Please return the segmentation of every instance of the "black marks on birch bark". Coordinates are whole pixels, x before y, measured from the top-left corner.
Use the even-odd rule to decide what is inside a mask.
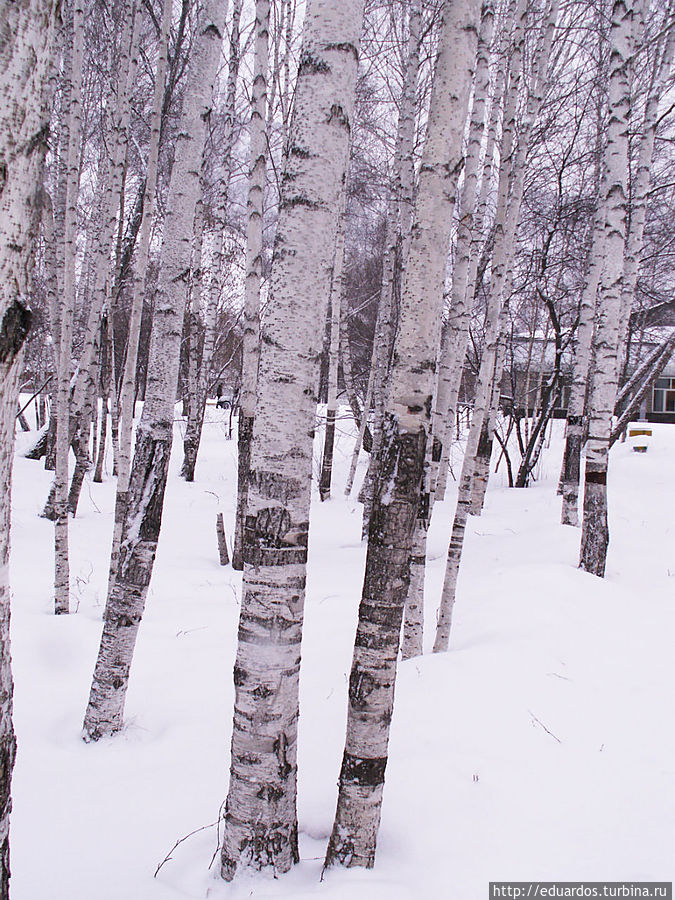
[[[345,751],[341,769],[341,780],[355,785],[372,787],[376,787],[384,783],[387,757],[382,758],[368,759],[352,755]]]
[[[32,312],[18,300],[14,300],[5,312],[0,329],[0,364],[10,365],[21,348],[29,332],[32,319]]]

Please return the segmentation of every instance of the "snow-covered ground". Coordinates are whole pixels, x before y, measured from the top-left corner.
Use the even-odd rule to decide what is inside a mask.
[[[334,870],[320,883],[322,859],[333,819],[346,716],[347,682],[365,554],[360,541],[360,506],[341,497],[352,441],[349,421],[341,418],[334,500],[313,505],[302,673],[299,772],[300,866],[281,878],[243,879],[228,887],[217,878],[217,819],[227,786],[239,575],[218,565],[214,517],[221,510],[232,535],[236,442],[226,440],[226,414],[210,409],[194,485],[179,479],[181,427],[178,423],[160,545],[131,677],[124,733],[95,745],[84,745],[79,734],[100,635],[115,485],[86,483],[71,533],[73,615],[52,616],[53,527],[39,516],[52,474],[16,454],[11,575],[14,598],[12,625],[18,753],[13,785],[12,900],[172,900],[176,898],[353,898],[357,900],[476,900],[487,896],[489,880],[671,880],[675,845],[675,528],[675,426],[656,426],[648,454],[634,454],[626,443],[613,448],[610,469],[611,543],[605,581],[577,570],[579,531],[558,525],[560,500],[554,495],[562,444],[557,430],[537,484],[525,491],[504,488],[501,470],[491,481],[484,515],[469,524],[450,652],[401,663],[376,867],[372,872]],[[437,508],[429,538],[426,644],[430,647],[454,502],[453,491]],[[155,870],[177,841],[191,832],[156,875]]]

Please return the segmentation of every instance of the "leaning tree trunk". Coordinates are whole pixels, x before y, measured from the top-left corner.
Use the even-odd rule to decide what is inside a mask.
[[[515,21],[514,44],[510,62],[509,90],[507,95],[504,114],[502,146],[495,225],[495,242],[491,266],[492,274],[486,319],[487,328],[477,385],[473,414],[459,482],[457,502],[446,566],[446,570],[438,617],[434,653],[447,649],[458,574],[467,522],[471,504],[475,459],[480,449],[484,422],[490,397],[499,343],[501,319],[500,315],[504,285],[513,248],[518,221],[524,181],[524,164],[527,145],[523,140],[514,155],[514,138],[527,7],[527,0],[519,0]],[[512,181],[511,198],[508,191]]]
[[[607,472],[612,420],[617,391],[617,360],[620,331],[620,306],[624,267],[624,247],[626,232],[629,116],[630,100],[628,69],[632,49],[631,30],[633,3],[629,0],[614,0],[610,35],[609,120],[605,161],[606,180],[604,186],[605,225],[604,232],[604,265],[598,297],[598,313],[593,344],[594,353],[588,411],[589,431],[585,475],[583,517],[579,566],[583,569],[600,577],[604,575],[609,536],[607,516]]]
[[[69,112],[69,134],[63,252],[63,293],[61,301],[60,339],[56,399],[56,437],[54,515],[55,529],[55,614],[69,613],[68,488],[68,461],[70,445],[70,416],[69,411],[73,320],[76,284],[75,280],[77,213],[79,174],[79,151],[81,124],[81,96],[84,31],[84,0],[76,0],[73,4],[73,38],[71,60]]]
[[[165,85],[172,4],[171,0],[164,0],[155,79],[153,104],[142,216],[139,230],[138,247],[133,280],[133,291],[129,321],[126,353],[117,407],[115,384],[112,378],[111,421],[114,441],[114,425],[115,409],[119,408],[119,422],[117,430],[117,451],[114,455],[117,463],[117,484],[108,587],[109,594],[117,571],[120,542],[128,495],[131,461],[134,404],[141,323],[156,193],[158,161],[163,103],[165,94]],[[112,348],[109,356],[111,373],[114,367]]]
[[[251,461],[251,454],[260,352],[260,299],[263,258],[263,219],[264,195],[267,161],[267,140],[266,129],[268,54],[270,0],[256,0],[256,22],[255,67],[251,101],[249,186],[247,210],[247,237],[241,394],[238,421],[238,453],[237,500],[232,565],[237,570],[243,569],[245,533]]]
[[[454,408],[448,406],[455,382],[458,391],[469,328],[470,310],[466,301],[466,293],[473,212],[475,204],[480,152],[484,128],[485,106],[489,81],[489,51],[494,23],[494,8],[492,2],[483,3],[476,61],[476,79],[470,125],[468,147],[464,170],[465,180],[461,200],[451,299],[452,318],[454,330],[451,337],[444,329],[439,356],[439,368],[433,418],[433,446],[428,448],[428,467],[429,507],[418,516],[416,522],[411,563],[410,584],[406,601],[401,658],[406,659],[423,654],[424,609],[424,594],[428,530],[433,508],[437,470],[441,457],[442,443],[438,436],[445,434],[444,424],[449,416],[454,417]]]
[[[282,184],[268,312],[263,323],[257,405],[254,421],[244,545],[243,591],[234,676],[235,700],[230,779],[223,830],[221,874],[228,881],[241,869],[267,869],[275,873],[287,871],[298,859],[296,795],[299,669],[304,600],[318,367],[328,300],[340,195],[344,188],[364,0],[346,0],[338,6],[329,0],[310,0],[307,8],[287,159]]]
[[[373,866],[380,818],[403,608],[408,586],[414,522],[425,501],[421,494],[426,446],[430,431],[440,315],[457,176],[462,162],[462,143],[477,42],[478,2],[448,2],[443,5],[441,30],[410,247],[405,269],[390,400],[385,424],[380,473],[371,516],[366,567],[350,680],[346,743],[340,775],[336,816],[324,865]]]
[[[9,534],[10,530],[11,482],[16,406],[23,344],[30,326],[31,316],[23,302],[29,291],[35,255],[35,239],[39,225],[42,170],[47,145],[49,108],[46,98],[58,4],[53,0],[20,0],[0,7],[0,220],[2,224],[0,231],[0,900],[8,900],[10,871],[9,850],[9,816],[11,809],[11,780],[16,748],[12,718],[13,685],[10,652]]]
[[[185,302],[185,274],[189,269],[194,215],[200,189],[200,165],[221,45],[226,9],[221,0],[208,0],[198,22],[194,48],[188,66],[184,104],[177,139],[177,148],[169,190],[149,359],[145,402],[138,428],[125,515],[122,528],[117,574],[106,602],[103,633],[84,722],[84,738],[91,741],[114,733],[122,728],[124,703],[135,643],[144,608],[158,542],[173,434],[173,423]]]

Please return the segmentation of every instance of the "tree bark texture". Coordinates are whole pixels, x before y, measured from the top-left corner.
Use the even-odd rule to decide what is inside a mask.
[[[39,224],[42,169],[47,146],[49,111],[47,90],[52,59],[52,47],[59,5],[51,0],[20,0],[0,7],[0,218],[2,225],[0,232],[0,900],[8,900],[10,872],[9,845],[9,817],[11,809],[11,781],[16,749],[12,718],[13,685],[10,650],[10,592],[8,576],[12,464],[19,375],[23,345],[30,327],[31,317],[24,302],[29,293],[34,262],[34,246]]]
[[[271,298],[263,327],[245,529],[243,593],[234,676],[235,700],[230,777],[221,850],[221,874],[228,881],[241,869],[266,869],[276,873],[287,871],[298,859],[296,798],[298,694],[318,370],[336,238],[339,201],[344,187],[364,0],[347,0],[339,5],[325,0],[310,0],[307,8],[286,163],[283,178],[271,280]]]
[[[54,493],[55,549],[55,614],[69,613],[69,560],[68,537],[68,461],[71,438],[69,401],[70,393],[73,320],[76,284],[75,279],[77,207],[79,176],[79,151],[81,124],[81,94],[84,29],[84,0],[76,0],[73,4],[71,69],[69,80],[70,93],[68,119],[69,138],[67,156],[67,174],[63,253],[63,290],[61,304],[59,357],[56,396],[56,443]]]
[[[331,490],[335,433],[339,352],[341,305],[341,301],[344,285],[344,254],[345,250],[344,213],[339,218],[331,291],[330,309],[331,321],[330,336],[327,410],[322,463],[319,481],[320,500],[324,501],[330,498]],[[368,413],[364,399],[362,421],[367,419]]]
[[[133,412],[136,384],[138,353],[145,286],[156,194],[159,149],[168,57],[168,45],[172,6],[171,0],[164,0],[162,14],[155,79],[150,135],[143,201],[143,209],[139,232],[137,253],[133,276],[133,290],[129,321],[126,353],[119,394],[119,423],[117,431],[117,485],[108,592],[112,587],[117,569],[122,524],[128,496],[133,428]]]
[[[266,132],[268,55],[270,7],[269,0],[256,0],[256,30],[254,72],[251,103],[249,188],[247,206],[247,236],[241,395],[238,424],[238,466],[237,501],[232,566],[238,570],[243,569],[245,530],[251,459],[251,449],[260,353],[260,300],[263,260],[263,228],[264,196],[267,162],[267,136]]]
[[[442,9],[442,22],[414,220],[401,297],[400,328],[395,347],[390,404],[386,419],[381,459],[382,465],[370,523],[366,568],[350,679],[346,743],[340,775],[336,816],[324,864],[373,867],[379,826],[403,609],[408,588],[415,517],[423,513],[429,497],[421,496],[426,447],[430,432],[441,306],[457,179],[462,160],[462,142],[476,51],[479,4],[475,2],[446,2]]]
[[[225,245],[227,204],[232,173],[232,152],[235,139],[235,101],[240,58],[240,24],[242,0],[235,0],[232,17],[226,98],[225,118],[227,123],[227,132],[220,171],[218,198],[213,214],[217,234],[213,253],[211,277],[209,282],[203,328],[204,338],[194,385],[194,399],[190,399],[184,446],[184,458],[181,474],[188,481],[193,481],[202,434],[214,345],[216,316],[223,280],[222,270]],[[200,294],[204,293],[205,279],[202,277]]]
[[[121,540],[117,574],[106,602],[103,633],[84,722],[84,738],[91,741],[114,733],[122,728],[124,703],[135,643],[144,608],[159,536],[173,432],[173,424],[186,289],[185,280],[189,271],[195,208],[199,197],[201,161],[213,89],[222,42],[226,5],[220,0],[209,0],[202,11],[189,64],[175,160],[168,194],[159,279],[151,339],[145,401],[138,429]]]
[[[389,383],[396,330],[401,272],[408,251],[414,204],[415,180],[414,146],[419,68],[421,21],[421,3],[417,0],[410,3],[407,53],[405,59],[397,129],[396,150],[394,162],[394,190],[389,203],[385,241],[385,253],[374,345],[371,366],[374,370],[372,391],[374,412],[373,438],[369,463],[362,491],[363,513],[362,536],[367,537],[372,505],[377,479],[384,420],[389,398]]]
[[[627,70],[632,49],[631,41],[633,6],[631,0],[616,0],[613,4],[610,39],[609,118],[605,163],[606,178],[604,188],[605,225],[604,232],[604,268],[600,283],[593,348],[594,354],[588,412],[589,431],[585,472],[584,505],[579,566],[585,570],[603,578],[609,541],[607,513],[607,472],[612,420],[618,385],[617,360],[620,331],[620,307],[624,268],[624,247],[626,235],[629,112],[630,96]]]

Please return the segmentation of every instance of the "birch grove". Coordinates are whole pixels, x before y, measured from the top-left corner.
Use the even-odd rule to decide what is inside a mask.
[[[491,765],[529,722],[527,753],[574,747],[576,721],[560,722],[554,687],[529,698],[536,673],[582,684],[581,661],[605,593],[620,610],[630,572],[626,521],[642,523],[633,546],[655,546],[640,561],[641,602],[655,617],[667,568],[667,512],[650,519],[643,497],[668,490],[670,428],[675,427],[675,0],[111,0],[15,0],[0,7],[0,899],[9,898],[11,782],[17,748],[14,890],[26,892],[26,838],[33,794],[48,811],[55,798],[35,774],[42,740],[64,792],[78,771],[102,853],[116,853],[109,891],[139,898],[150,891],[131,855],[136,831],[146,820],[183,833],[154,871],[158,888],[198,894],[213,877],[255,894],[269,875],[285,897],[306,891],[309,876],[345,897],[354,886],[344,868],[386,868],[418,844],[441,871],[427,835],[464,854],[445,819],[418,836],[400,816],[402,797],[426,811],[455,800],[470,740],[500,731]],[[481,658],[485,621],[490,622],[488,661],[498,660],[503,684],[481,696],[481,677],[454,683]],[[137,805],[123,842],[110,841],[114,810],[133,790]],[[459,724],[478,696],[482,731],[464,736]],[[95,661],[82,727],[82,667]],[[481,702],[503,697],[504,719],[493,722]],[[42,862],[50,874],[62,864],[56,839]],[[14,478],[12,592],[10,596],[10,487]],[[584,642],[572,626],[575,609],[588,613]],[[17,689],[14,696],[9,645],[10,599]],[[164,797],[147,810],[140,781]],[[526,661],[544,625],[556,633]],[[465,887],[453,870],[446,880],[450,894]],[[484,782],[483,769],[471,760],[470,783]],[[370,873],[356,891],[378,893]],[[526,620],[528,647],[514,642]]]

